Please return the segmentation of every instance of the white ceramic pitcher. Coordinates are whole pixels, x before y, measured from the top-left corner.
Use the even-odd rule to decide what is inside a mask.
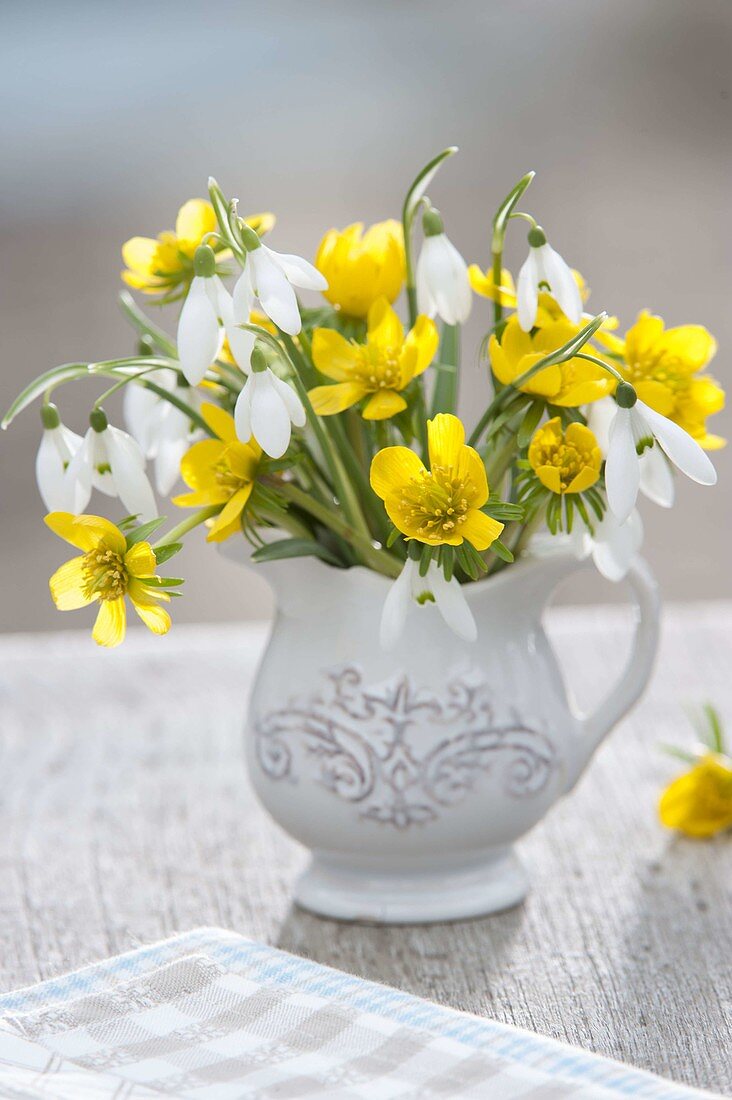
[[[559,581],[581,566],[570,553],[526,560],[464,589],[478,625],[478,642],[464,644],[446,627],[433,604],[413,609],[398,649],[386,654],[379,646],[379,619],[390,580],[361,567],[340,571],[308,557],[258,565],[276,592],[277,614],[251,699],[246,735],[247,757],[255,790],[275,820],[313,854],[297,884],[294,899],[306,908],[330,917],[386,922],[422,922],[463,918],[507,908],[524,898],[528,879],[511,848],[577,780],[599,743],[639,697],[649,678],[657,644],[659,604],[656,585],[646,564],[637,559],[628,577],[639,615],[633,651],[623,676],[593,715],[578,716],[567,696],[557,661],[541,624],[541,615]],[[230,541],[225,556],[246,561],[246,546]]]

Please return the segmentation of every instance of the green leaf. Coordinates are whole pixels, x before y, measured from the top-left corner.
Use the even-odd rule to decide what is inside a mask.
[[[543,414],[544,408],[543,402],[539,401],[534,401],[528,407],[525,413],[518,430],[517,441],[519,449],[523,449],[529,444]]]
[[[127,544],[128,548],[140,542],[147,540],[149,535],[159,528],[166,520],[166,517],[156,517],[155,519],[148,521],[131,531],[127,536]]]
[[[123,312],[138,332],[149,337],[158,348],[167,356],[177,358],[177,350],[174,341],[160,328],[151,321],[141,310],[128,291],[122,290],[119,296],[119,301]]]
[[[493,252],[502,252],[503,240],[508,220],[515,207],[535,176],[535,172],[531,171],[524,176],[512,189],[500,204],[493,221],[493,235],[492,248]]]
[[[144,578],[144,584],[151,587],[164,588],[181,586],[184,582],[183,578],[152,576],[154,577]]]
[[[289,559],[294,557],[313,556],[318,558],[329,564],[336,566],[342,566],[340,560],[320,543],[314,540],[303,538],[287,538],[263,546],[252,554],[252,561],[259,563]]]
[[[158,565],[162,564],[180,551],[183,546],[183,542],[174,542],[155,548],[154,551],[156,559]]]
[[[721,718],[715,707],[710,703],[705,703],[702,709],[708,723],[708,742],[713,751],[720,754],[724,754],[725,750],[725,741],[723,728]]]
[[[456,145],[447,148],[430,161],[416,176],[407,193],[403,209],[403,220],[410,228],[419,204],[441,164],[448,158],[458,151]]]
[[[514,560],[514,556],[510,549],[499,539],[493,541],[490,547],[491,551],[496,554],[499,558],[508,563],[512,563]]]
[[[438,360],[435,365],[436,377],[432,400],[432,416],[441,413],[455,413],[458,397],[458,367],[460,359],[460,326],[443,323],[441,337]]]

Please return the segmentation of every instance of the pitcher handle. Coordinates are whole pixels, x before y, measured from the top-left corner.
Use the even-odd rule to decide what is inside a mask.
[[[631,654],[619,680],[593,712],[580,719],[580,733],[577,747],[579,759],[568,784],[568,789],[574,785],[594,752],[604,738],[640,697],[650,678],[658,646],[660,602],[658,586],[650,567],[642,558],[636,558],[631,565],[626,577],[631,589],[636,615],[636,625]]]

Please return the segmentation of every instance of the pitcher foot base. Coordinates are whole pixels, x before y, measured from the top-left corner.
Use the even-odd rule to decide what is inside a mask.
[[[319,915],[341,920],[389,924],[443,922],[483,916],[515,906],[525,898],[528,888],[528,877],[512,849],[503,849],[457,865],[453,862],[440,868],[396,868],[392,870],[346,863],[321,853],[315,854],[295,885],[295,900],[298,905]]]

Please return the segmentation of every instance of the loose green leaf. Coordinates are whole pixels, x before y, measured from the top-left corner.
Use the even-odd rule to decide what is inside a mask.
[[[127,536],[127,544],[128,548],[140,542],[144,541],[165,522],[166,517],[156,517],[131,531]]]
[[[409,189],[406,196],[403,209],[403,220],[410,228],[420,202],[441,164],[448,158],[458,151],[456,145],[447,148],[430,161],[417,175]]]
[[[522,449],[528,446],[543,414],[544,408],[543,402],[537,400],[530,404],[525,413],[518,430],[517,437],[518,448]]]
[[[171,558],[181,550],[183,546],[183,542],[174,542],[156,548],[154,551],[158,566]]]
[[[490,548],[499,558],[508,563],[512,563],[514,560],[514,556],[510,549],[499,539],[497,539],[491,544]]]

